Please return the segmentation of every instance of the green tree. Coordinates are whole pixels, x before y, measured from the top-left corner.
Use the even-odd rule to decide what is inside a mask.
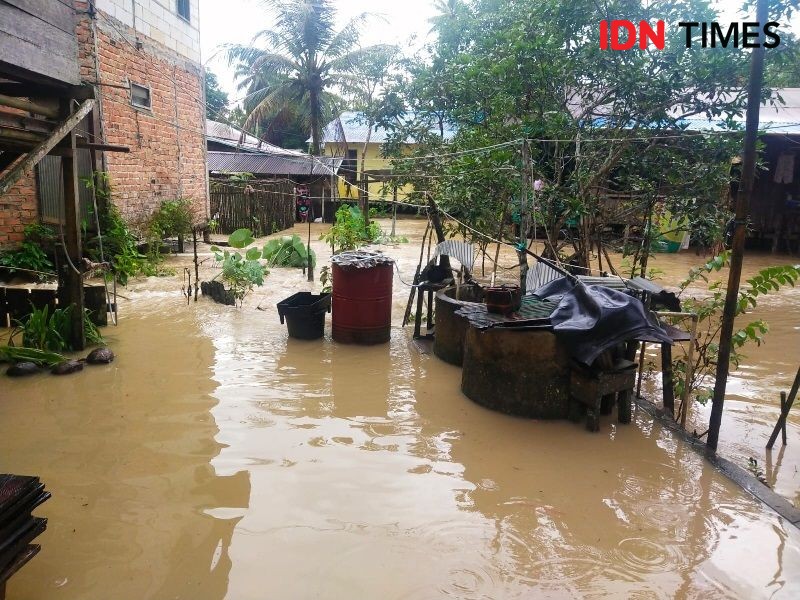
[[[405,138],[418,136],[420,157],[442,153],[442,135],[432,135],[449,124],[459,131],[440,159],[396,162],[396,171],[429,193],[447,210],[471,226],[496,237],[503,214],[518,221],[528,213],[545,235],[549,255],[586,266],[604,229],[602,204],[608,191],[623,191],[640,200],[636,208],[646,215],[650,203],[667,198],[680,215],[693,214],[699,204],[718,206],[733,156],[737,153],[736,135],[710,135],[693,144],[690,136],[681,136],[688,119],[699,118],[724,123],[743,109],[747,53],[731,49],[686,48],[683,30],[668,28],[665,50],[614,52],[599,49],[599,21],[621,15],[632,21],[675,23],[692,14],[692,20],[715,21],[717,16],[707,0],[610,0],[454,0],[440,3],[442,13],[432,21],[438,38],[409,68],[408,80],[386,93],[402,97],[402,110],[414,115],[413,122],[385,121],[396,132],[384,152],[400,155]],[[521,139],[529,139],[531,175],[523,193]],[[534,195],[530,185],[532,179],[544,180],[544,190]]]
[[[247,115],[245,111],[240,105],[236,105],[234,108],[229,111],[228,118],[229,123],[240,128],[243,127],[247,118]]]
[[[244,108],[250,107],[245,125],[249,127],[263,119],[270,119],[291,110],[311,134],[313,154],[320,154],[323,126],[341,104],[336,92],[346,92],[352,88],[357,67],[375,48],[358,46],[359,30],[367,18],[366,14],[357,15],[338,31],[335,24],[336,11],[331,0],[267,0],[263,3],[273,12],[275,25],[273,29],[260,31],[249,45],[231,45],[228,49],[229,61],[235,65],[240,88],[248,93]]]
[[[225,120],[227,114],[228,94],[220,88],[217,76],[212,72],[206,69],[205,74],[206,115],[206,118],[214,120]]]

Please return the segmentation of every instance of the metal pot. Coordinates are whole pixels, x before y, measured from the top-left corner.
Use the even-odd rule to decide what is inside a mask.
[[[485,302],[490,313],[507,315],[520,309],[522,299],[521,290],[518,285],[506,285],[488,287],[485,291]]]

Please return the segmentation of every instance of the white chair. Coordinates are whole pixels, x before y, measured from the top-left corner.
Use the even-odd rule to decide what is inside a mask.
[[[447,241],[437,244],[434,255],[436,257],[446,255],[459,261],[466,270],[471,272],[475,258],[475,253],[474,246],[468,243],[455,240],[447,240]]]

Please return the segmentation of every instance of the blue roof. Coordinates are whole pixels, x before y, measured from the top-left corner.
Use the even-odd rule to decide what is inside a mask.
[[[338,142],[355,143],[366,143],[369,134],[369,143],[385,143],[389,136],[389,132],[381,127],[374,126],[370,134],[368,124],[362,113],[347,111],[329,123],[323,130],[323,142],[334,143]],[[457,131],[450,124],[444,124],[444,140],[451,140]],[[430,131],[438,135],[439,131],[438,123],[430,125]],[[406,119],[409,123],[413,121],[413,116],[409,115]]]

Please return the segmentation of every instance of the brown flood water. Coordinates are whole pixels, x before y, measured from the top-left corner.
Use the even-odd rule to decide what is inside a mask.
[[[0,382],[0,471],[39,474],[54,496],[36,512],[50,518],[41,553],[9,582],[8,599],[372,599],[587,597],[721,598],[796,597],[800,594],[800,532],[726,479],[639,410],[631,427],[604,420],[599,435],[567,422],[539,422],[512,418],[477,407],[460,393],[460,370],[419,351],[400,324],[408,290],[396,276],[392,342],[372,348],[336,345],[329,339],[309,343],[289,339],[275,312],[275,302],[309,285],[299,271],[276,270],[241,310],[202,301],[187,307],[178,293],[180,278],[139,281],[125,290],[120,327],[105,330],[118,361],[63,379],[48,376]],[[723,440],[734,453],[737,431],[761,431],[752,421],[771,421],[763,391],[791,377],[796,328],[779,340],[781,326],[773,317],[770,345],[780,346],[761,370],[744,371],[727,413]],[[401,222],[399,227],[413,242],[387,251],[397,256],[403,280],[412,280],[422,228],[418,222]],[[787,367],[778,374],[773,366],[779,359]],[[796,419],[789,435],[798,439]],[[316,241],[322,263],[326,250]]]

